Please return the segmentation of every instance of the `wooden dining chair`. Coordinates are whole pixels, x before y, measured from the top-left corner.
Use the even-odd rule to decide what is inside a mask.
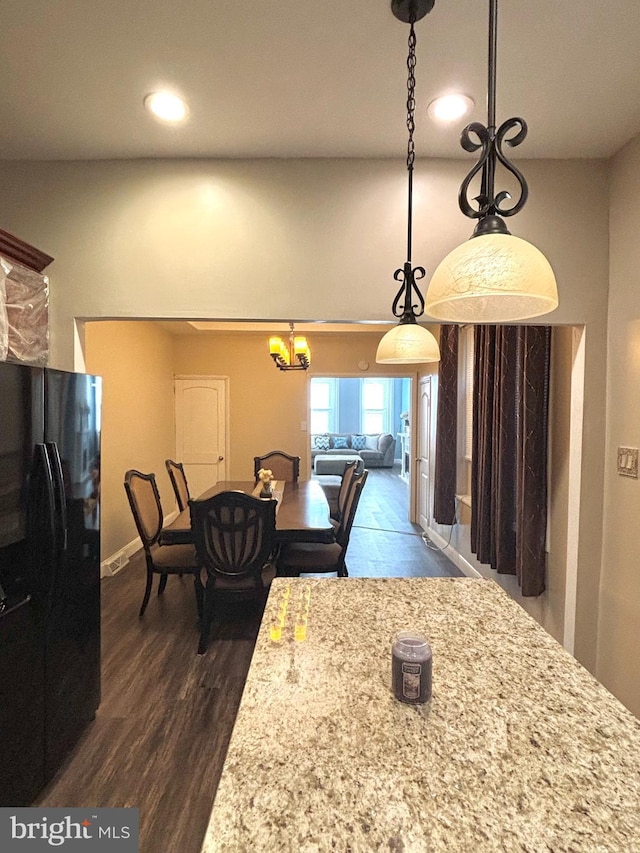
[[[341,478],[336,501],[336,508],[331,518],[331,523],[336,531],[340,525],[340,522],[344,514],[351,487],[354,482],[354,477],[361,472],[362,464],[356,460],[345,465],[344,471]]]
[[[360,474],[353,474],[343,513],[335,533],[335,543],[290,542],[283,546],[276,562],[277,576],[296,577],[303,573],[336,573],[338,577],[348,577],[346,554],[351,532],[362,490],[366,482],[369,471],[365,470]]]
[[[270,469],[273,473],[274,479],[290,482],[298,482],[300,467],[300,457],[291,455],[279,450],[275,450],[269,452],[262,456],[258,456],[254,457],[254,476],[256,483],[258,480],[258,472],[261,468]]]
[[[179,510],[181,512],[187,509],[190,497],[188,484],[182,463],[176,462],[170,459],[166,459],[165,464],[172,486],[176,499]]]
[[[222,598],[232,601],[256,600],[264,607],[271,582],[275,574],[275,568],[271,561],[275,547],[275,535],[276,501],[260,499],[237,491],[225,491],[205,500],[190,500],[191,525],[199,564],[207,571],[203,600],[200,641],[197,654],[203,654],[206,650],[216,605]]]
[[[159,575],[158,596],[164,592],[169,574],[193,574],[198,614],[200,615],[202,603],[202,586],[197,576],[200,570],[194,547],[190,545],[160,545],[158,541],[162,529],[163,515],[159,493],[154,473],[147,474],[131,469],[125,475],[124,485],[136,526],[145,554],[147,575],[144,595],[138,617],[143,616],[149,601],[154,574]]]

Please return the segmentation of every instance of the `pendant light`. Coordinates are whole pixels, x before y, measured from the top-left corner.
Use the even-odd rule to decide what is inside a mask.
[[[440,359],[439,347],[435,337],[424,327],[417,324],[417,317],[424,313],[425,302],[416,282],[425,276],[425,269],[421,267],[411,268],[412,242],[413,171],[415,158],[414,134],[416,42],[414,23],[424,17],[433,8],[435,0],[392,0],[391,7],[394,16],[401,21],[410,24],[407,65],[408,72],[407,89],[407,128],[409,132],[407,152],[408,197],[407,259],[403,267],[394,273],[394,279],[402,283],[392,305],[392,313],[399,318],[399,324],[385,334],[377,347],[376,362],[396,364],[434,362]],[[413,304],[414,298],[418,299],[418,304]]]
[[[548,313],[558,306],[557,286],[553,270],[545,257],[536,247],[508,232],[504,219],[519,212],[527,201],[528,189],[524,176],[506,157],[502,149],[503,143],[514,148],[526,138],[527,124],[522,118],[509,118],[497,130],[495,124],[495,103],[498,0],[489,0],[488,101],[488,118],[486,126],[474,121],[464,129],[461,136],[461,146],[470,153],[481,151],[478,161],[461,185],[458,200],[462,214],[478,221],[471,239],[454,249],[436,268],[426,295],[426,310],[429,315],[442,321],[461,323],[500,323],[525,319]],[[506,191],[495,192],[494,183],[498,160],[517,180],[520,191],[519,197],[511,207],[502,206],[512,196]],[[480,194],[475,198],[477,209],[469,203],[468,193],[471,180],[482,169]]]

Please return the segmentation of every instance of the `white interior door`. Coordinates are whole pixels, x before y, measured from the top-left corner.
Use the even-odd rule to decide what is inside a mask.
[[[175,378],[175,414],[176,460],[183,463],[191,497],[196,497],[220,480],[227,479],[227,400],[228,382],[227,378],[202,377]]]
[[[419,405],[418,462],[418,523],[426,532],[431,525],[433,504],[432,496],[431,455],[431,431],[432,399],[431,377],[422,377],[419,384]]]

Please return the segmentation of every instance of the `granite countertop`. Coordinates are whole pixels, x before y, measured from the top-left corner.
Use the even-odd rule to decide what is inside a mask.
[[[267,853],[341,851],[462,851],[640,852],[640,722],[492,581],[469,579],[319,579],[274,580],[202,850]],[[433,650],[433,699],[424,706],[406,705],[394,699],[390,685],[392,637],[407,627],[427,634]],[[310,589],[307,639],[294,640],[294,612],[303,591]],[[290,603],[280,642],[270,640],[270,630],[288,586]]]

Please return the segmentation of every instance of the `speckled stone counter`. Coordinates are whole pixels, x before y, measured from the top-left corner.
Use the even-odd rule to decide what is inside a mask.
[[[274,581],[268,602],[203,847],[202,852],[365,851],[503,851],[640,852],[640,723],[492,581],[467,579],[323,579]],[[408,627],[428,635],[433,649],[433,699],[425,706],[411,706],[394,700],[390,685],[393,634]],[[311,588],[307,637],[303,642],[293,638],[293,614],[301,590]],[[287,583],[291,585],[290,606],[280,642],[270,640],[270,624],[275,617]]]

